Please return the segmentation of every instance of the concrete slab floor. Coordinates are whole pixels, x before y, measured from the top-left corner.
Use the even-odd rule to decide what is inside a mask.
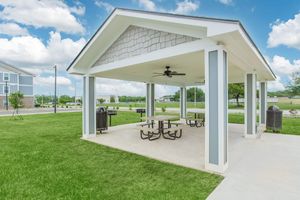
[[[225,178],[223,181],[208,198],[211,200],[233,200],[238,199],[248,200],[285,199],[300,199],[300,137],[276,134],[265,133],[258,139],[245,139],[243,136],[244,126],[236,124],[229,124],[229,169],[223,174]],[[155,141],[141,140],[139,134],[136,124],[128,124],[119,126],[111,127],[107,133],[99,135],[95,138],[91,138],[86,140],[93,142],[142,155],[148,157],[200,170],[204,170],[204,128],[192,128],[185,125],[182,138],[172,141],[161,138]]]

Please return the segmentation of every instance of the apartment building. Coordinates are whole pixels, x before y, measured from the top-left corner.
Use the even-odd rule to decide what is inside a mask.
[[[20,91],[24,96],[23,103],[25,108],[30,108],[34,107],[33,83],[33,79],[34,75],[26,71],[11,65],[4,62],[0,61],[0,109],[4,109],[6,105],[6,86],[7,88],[7,94],[9,97],[9,94],[13,92]]]

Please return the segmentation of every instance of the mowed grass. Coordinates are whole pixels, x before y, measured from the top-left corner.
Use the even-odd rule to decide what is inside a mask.
[[[205,199],[221,181],[224,177],[166,163],[81,140],[81,113],[61,113],[57,114],[32,115],[24,116],[24,120],[12,120],[8,117],[0,117],[0,199],[104,199],[126,199],[130,200],[141,199],[188,199]],[[139,120],[139,115],[133,112],[119,112],[117,116],[113,116],[113,125],[135,122]]]
[[[283,117],[282,125],[282,129],[280,132],[280,134],[287,134],[296,135],[300,135],[300,118],[287,117]],[[242,124],[244,123],[244,115],[242,114],[229,114],[229,118],[228,119],[229,123],[233,123]]]
[[[283,134],[300,135],[300,119],[299,117],[293,118],[295,117],[283,117],[282,125],[282,129],[279,133]],[[135,113],[134,111],[130,112],[131,111],[126,112],[118,112],[123,114],[116,118],[112,118],[113,120],[112,119],[113,124],[118,121],[124,121],[122,122],[127,123],[138,122],[140,119],[140,115]],[[240,113],[229,113],[228,116],[228,123],[244,124],[244,114]],[[174,120],[178,120],[179,118],[179,114],[175,112],[156,112],[155,115],[174,115],[178,116],[178,119],[174,119]],[[193,114],[189,113],[188,112],[188,116],[193,117]],[[257,122],[259,121],[259,117],[257,115]]]

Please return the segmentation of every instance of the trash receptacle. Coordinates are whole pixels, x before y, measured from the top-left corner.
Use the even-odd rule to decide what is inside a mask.
[[[274,106],[270,106],[267,111],[267,117],[266,128],[274,131],[278,131],[282,129],[282,112],[278,107],[273,105]]]
[[[144,113],[146,113],[146,110],[142,108],[138,108],[137,110],[136,108],[136,113],[140,113],[140,119],[141,123],[143,121],[143,117],[142,119]]]
[[[109,125],[110,127],[112,123],[111,120],[113,115],[117,115],[117,110],[107,110],[107,114],[109,117]]]
[[[100,131],[100,134],[103,130],[107,130],[108,129],[107,116],[107,112],[105,108],[103,107],[99,107],[96,111],[96,127],[97,131]]]

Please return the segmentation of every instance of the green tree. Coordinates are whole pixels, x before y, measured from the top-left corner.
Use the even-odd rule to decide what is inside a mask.
[[[187,89],[187,101],[192,102],[195,100],[195,87],[194,87]],[[196,100],[197,102],[204,101],[205,99],[205,95],[202,89],[200,88],[196,88]],[[175,101],[179,101],[180,97],[180,90],[178,90],[174,95],[174,99]]]
[[[101,98],[97,100],[100,102],[98,103],[102,104],[106,101],[102,98]]]
[[[238,107],[240,106],[239,102],[239,98],[240,98],[244,96],[244,84],[242,83],[232,83],[234,84],[229,84],[228,87],[229,98],[233,98],[237,100],[236,101]]]
[[[22,100],[24,97],[24,96],[21,92],[17,91],[18,92],[14,92],[9,95],[9,100],[10,104],[13,108],[14,109],[13,116],[14,118],[16,114],[17,116],[18,114],[18,109],[22,107],[23,107],[23,103]],[[24,119],[20,116],[18,116],[22,119]]]
[[[72,102],[73,101],[73,97],[71,97],[67,95],[63,95],[59,97],[59,103],[64,104],[69,103],[67,102]]]
[[[41,104],[46,104],[52,101],[53,97],[49,95],[35,95],[35,99],[36,103],[40,104],[43,105]]]
[[[115,97],[114,96],[110,96],[110,103],[115,103]]]
[[[288,87],[289,92],[290,96],[295,96],[300,95],[300,72],[295,72],[297,73],[294,73],[292,77],[292,81]]]
[[[119,102],[145,102],[145,99],[147,99],[143,96],[119,96]]]

